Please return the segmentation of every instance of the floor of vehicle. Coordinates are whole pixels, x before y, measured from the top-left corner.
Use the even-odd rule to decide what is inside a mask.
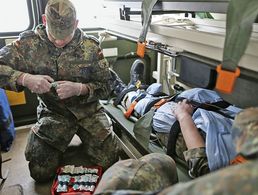
[[[3,189],[13,185],[20,184],[23,188],[23,195],[47,195],[51,193],[52,180],[47,183],[43,184],[39,184],[34,181],[30,176],[28,167],[28,163],[25,159],[24,153],[26,145],[28,132],[29,132],[29,127],[23,127],[16,131],[16,137],[9,152],[2,152],[2,157],[3,161],[8,160],[2,164],[2,172],[9,170],[8,176],[3,185]],[[67,164],[82,165],[82,161],[84,166],[90,165],[87,156],[80,154],[80,145],[81,141],[80,141],[79,137],[75,136],[70,145],[68,149],[65,153],[65,158],[63,159],[62,164]],[[74,150],[74,147],[78,147],[78,149]]]
[[[9,171],[8,176],[4,183],[2,187],[3,189],[18,184],[22,186],[24,195],[46,195],[51,194],[51,188],[53,180],[49,181],[48,183],[42,184],[36,183],[30,176],[28,167],[28,163],[25,159],[24,153],[27,141],[27,135],[30,130],[30,126],[24,126],[16,129],[16,137],[9,152],[2,152],[2,160],[7,161],[2,163],[2,172]],[[64,155],[64,159],[62,161],[60,166],[70,164],[78,166],[82,165],[87,166],[91,165],[88,157],[84,154],[82,154],[80,147],[81,142],[78,136],[75,136],[69,146]],[[182,171],[179,165],[177,168],[178,172],[179,181],[186,181],[190,179],[185,175],[183,169]],[[121,159],[125,159],[126,155],[121,154],[120,157]],[[0,195],[2,195],[1,190]]]

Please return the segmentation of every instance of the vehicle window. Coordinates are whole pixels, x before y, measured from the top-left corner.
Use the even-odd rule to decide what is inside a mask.
[[[97,22],[96,23],[96,18],[100,16],[102,12],[101,10],[102,8],[102,0],[87,1],[85,0],[71,0],[76,8],[77,12],[77,17],[79,20],[79,27],[82,28],[98,28],[99,26]]]
[[[17,32],[25,30],[29,27],[30,21],[28,13],[27,0],[1,0],[0,22],[0,33],[3,32]]]

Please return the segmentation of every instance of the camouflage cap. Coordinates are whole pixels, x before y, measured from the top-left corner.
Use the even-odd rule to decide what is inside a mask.
[[[47,24],[48,30],[52,36],[56,39],[61,39],[61,40],[72,34],[74,30],[74,27],[76,19],[76,11],[74,5],[68,0],[49,0],[46,6],[45,12],[47,21]]]
[[[166,155],[157,153],[153,153],[142,157],[139,160],[131,159],[119,161],[112,166],[104,173],[100,182],[94,194],[101,194],[107,192],[121,189],[125,190],[125,189],[145,191],[156,191],[160,190],[177,182],[177,175],[175,163],[173,159]]]
[[[233,124],[232,132],[232,136],[236,147],[236,151],[241,154],[247,157],[253,155],[258,154],[258,108],[249,108],[244,110],[237,115]]]

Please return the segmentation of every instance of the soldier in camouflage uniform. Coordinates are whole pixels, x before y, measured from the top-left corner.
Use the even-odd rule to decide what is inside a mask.
[[[178,180],[176,172],[176,168],[174,160],[170,157],[164,154],[157,153],[153,153],[142,157],[139,159],[130,159],[118,162],[112,166],[104,173],[100,182],[95,192],[97,194],[101,194],[102,192],[118,190],[118,189],[129,190],[155,191],[159,191],[171,185],[176,183]]]
[[[258,194],[258,187],[257,183],[258,179],[258,108],[248,108],[237,115],[233,125],[232,134],[237,152],[246,161],[243,163],[229,166],[220,170],[198,178],[189,182],[176,184],[169,187],[160,192],[150,191],[144,189],[148,189],[148,185],[153,186],[156,181],[155,179],[151,180],[154,182],[143,182],[144,184],[141,189],[132,187],[130,183],[127,183],[127,187],[123,189],[131,189],[129,190],[122,190],[114,191],[114,184],[109,187],[106,185],[103,191],[100,184],[106,182],[101,180],[99,187],[96,190],[96,194],[114,194],[118,195],[133,194],[154,194],[163,195],[170,194],[168,195],[190,194],[188,195],[201,194],[207,195],[214,194],[223,194],[227,195],[236,194]],[[146,173],[145,177],[149,174],[152,178],[154,174],[159,173],[164,174],[165,178],[169,172],[165,173],[157,169],[154,173],[152,172]],[[109,183],[112,183],[112,176],[108,178],[105,177],[105,180],[109,180]],[[115,164],[110,168],[115,169]],[[132,180],[136,181],[137,181],[137,177]],[[132,181],[131,177],[127,179]],[[162,175],[158,175],[159,179]],[[117,179],[113,181],[117,182]]]
[[[34,31],[28,31],[21,34],[19,39],[1,49],[0,54],[0,86],[13,91],[21,91],[26,87],[30,90],[38,95],[39,103],[37,110],[38,121],[32,128],[28,140],[25,153],[26,158],[29,162],[30,175],[37,181],[43,182],[48,180],[54,175],[59,164],[59,160],[68,145],[75,134],[79,136],[83,144],[84,152],[88,154],[93,163],[107,168],[118,160],[118,144],[114,134],[111,128],[111,123],[106,114],[100,111],[98,100],[107,96],[111,90],[107,83],[110,78],[110,74],[107,62],[104,58],[98,43],[88,36],[83,33],[77,26],[78,22],[75,9],[72,3],[68,0],[50,0],[46,6],[45,15],[42,16],[43,21],[43,25],[39,25]]]

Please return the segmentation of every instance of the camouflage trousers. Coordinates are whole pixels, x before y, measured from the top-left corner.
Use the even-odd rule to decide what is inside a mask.
[[[99,165],[106,169],[117,161],[119,148],[117,140],[112,129],[111,121],[105,113],[100,111],[79,121],[72,117],[63,116],[59,114],[48,111],[48,112],[45,111],[39,114],[38,122],[32,127],[32,130],[29,135],[25,153],[26,160],[30,161],[29,162],[30,175],[37,181],[41,182],[48,181],[55,174],[60,162],[61,157],[71,141],[74,135],[77,134],[80,138],[82,142],[83,153],[89,157],[94,165]]]
[[[175,150],[177,155],[181,160],[185,161],[184,155],[183,152],[187,150],[187,148],[182,134],[181,131],[178,135],[178,137],[176,141],[176,150]],[[160,141],[160,142],[163,147],[167,147],[168,143],[169,135],[169,133],[156,133],[157,137]]]

